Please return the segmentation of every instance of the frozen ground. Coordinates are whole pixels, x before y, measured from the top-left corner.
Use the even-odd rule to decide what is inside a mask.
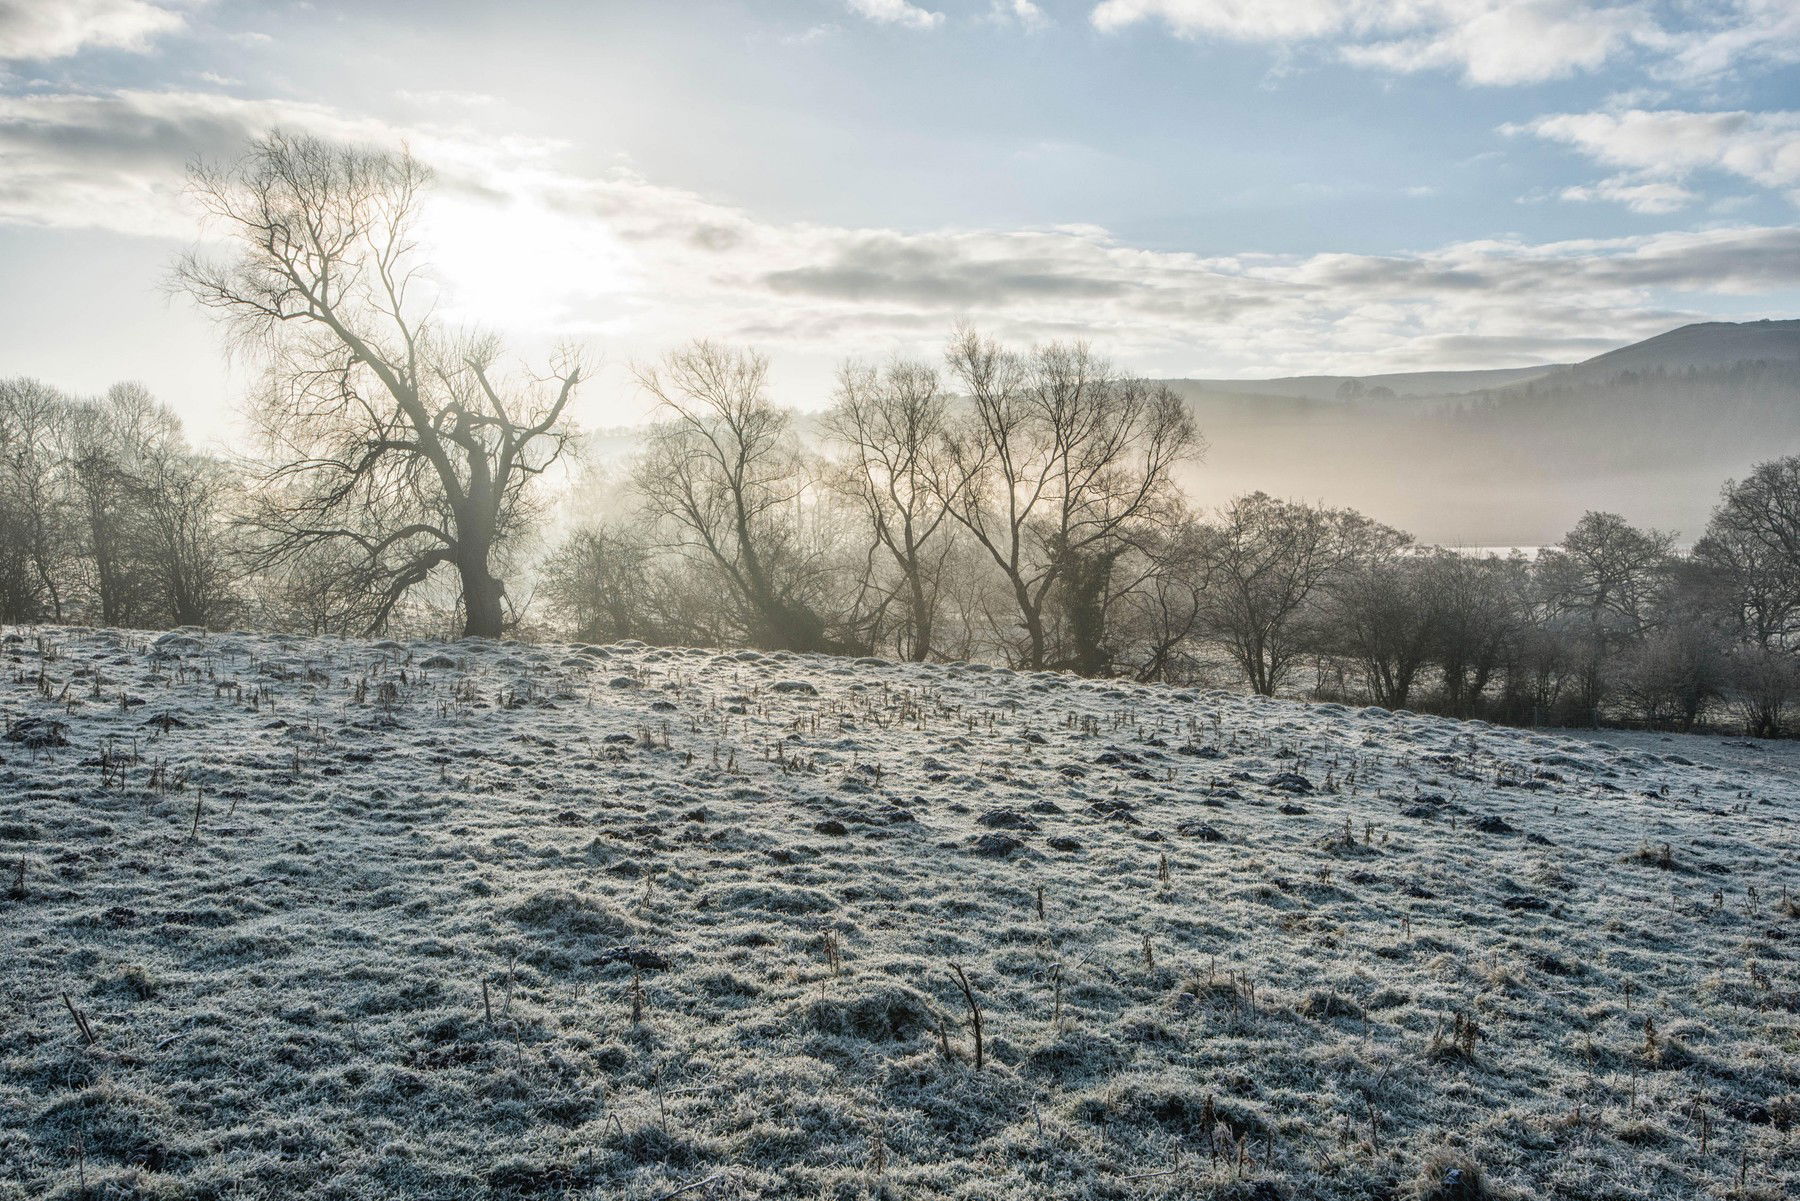
[[[0,1197],[1147,1198],[1783,1197],[1800,1192],[1800,759],[1715,741],[1521,732],[1401,714],[986,670],[709,651],[9,630],[0,666]],[[958,967],[983,1011],[981,1068]]]

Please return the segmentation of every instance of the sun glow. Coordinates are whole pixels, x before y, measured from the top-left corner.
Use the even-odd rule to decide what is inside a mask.
[[[442,312],[447,318],[495,329],[578,335],[606,331],[622,323],[638,290],[635,258],[614,232],[589,217],[559,212],[540,199],[517,191],[490,196],[445,196],[434,199],[425,212],[422,232],[435,274],[443,289]]]

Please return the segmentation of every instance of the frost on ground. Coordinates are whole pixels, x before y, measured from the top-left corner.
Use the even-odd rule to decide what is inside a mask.
[[[1707,740],[1536,734],[1418,716],[982,669],[698,650],[49,630],[8,631],[0,692],[0,1197],[1176,1198],[1779,1197],[1800,1192],[1800,759]],[[981,1011],[981,1068],[957,967]]]

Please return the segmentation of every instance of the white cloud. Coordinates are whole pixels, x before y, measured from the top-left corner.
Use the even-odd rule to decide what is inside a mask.
[[[1037,30],[1047,26],[1052,22],[1040,5],[1031,0],[992,0],[990,18],[997,22],[1015,24],[1028,30]]]
[[[1720,74],[1753,59],[1789,61],[1800,57],[1800,7],[1791,0],[1706,0],[1683,7],[1681,24],[1664,22],[1665,7],[1648,0],[1101,0],[1090,13],[1095,27],[1110,31],[1141,23],[1159,23],[1178,36],[1270,43],[1313,43],[1351,63],[1401,73],[1435,69],[1458,70],[1468,83],[1488,85],[1535,83],[1598,69],[1633,50],[1653,57],[1658,74],[1688,80]]]
[[[785,35],[780,39],[784,44],[799,45],[807,45],[817,43],[833,37],[842,32],[841,27],[834,23],[826,22],[810,26],[798,32]]]
[[[1561,199],[1576,202],[1602,201],[1622,204],[1633,211],[1648,214],[1665,214],[1678,211],[1700,199],[1699,194],[1678,184],[1667,182],[1635,180],[1629,177],[1617,176],[1593,184],[1567,187],[1560,192]]]
[[[622,172],[593,177],[564,170],[555,144],[497,140],[451,126],[387,126],[330,109],[190,93],[117,92],[0,99],[0,222],[101,228],[191,240],[199,227],[179,198],[184,163],[196,154],[225,157],[271,123],[392,147],[404,140],[439,170],[444,186],[429,228],[455,311],[531,338],[572,334],[612,341],[627,358],[697,334],[759,342],[772,351],[828,359],[862,347],[934,353],[951,322],[966,315],[1008,339],[1089,336],[1122,361],[1148,373],[1280,373],[1487,365],[1578,357],[1596,339],[1624,342],[1676,324],[1668,294],[1784,294],[1800,282],[1800,227],[1737,228],[1565,243],[1467,242],[1415,253],[1209,256],[1130,247],[1096,227],[908,232],[762,220],[742,210]]]
[[[184,164],[196,156],[219,158],[239,153],[250,137],[276,124],[311,129],[342,140],[379,141],[386,135],[381,123],[354,119],[326,107],[286,102],[242,100],[214,93],[121,91],[100,93],[0,95],[0,220],[62,228],[108,228],[136,234],[178,236],[193,226],[181,200]]]
[[[921,30],[934,29],[943,23],[944,17],[942,13],[925,9],[906,0],[846,0],[847,6],[853,11],[874,22]]]
[[[1254,41],[1271,41],[1313,38],[1340,33],[1354,25],[1367,23],[1379,6],[1360,0],[1105,0],[1094,9],[1090,18],[1096,27],[1110,32],[1140,22],[1160,21],[1179,36],[1215,36]]]
[[[1600,163],[1632,173],[1627,185],[1641,189],[1673,186],[1699,170],[1729,173],[1773,190],[1800,187],[1800,112],[1703,112],[1627,109],[1547,115],[1523,124],[1503,127],[1510,134],[1527,133],[1569,146]],[[1690,201],[1694,194],[1678,187],[1667,193],[1671,204],[1677,191]],[[1639,197],[1654,197],[1653,191],[1639,191]],[[1669,211],[1650,207],[1641,211]]]
[[[418,109],[429,111],[448,109],[476,110],[494,108],[502,103],[499,97],[488,93],[451,89],[431,89],[418,91],[402,89],[395,92],[395,98]]]
[[[171,8],[141,0],[0,0],[0,60],[50,60],[69,56],[91,47],[146,51],[155,38],[182,27],[184,16]]]
[[[1642,13],[1628,8],[1566,3],[1442,3],[1418,35],[1345,46],[1340,53],[1348,61],[1404,73],[1436,68],[1460,69],[1468,82],[1487,85],[1533,83],[1597,69],[1616,53],[1652,35],[1653,27]]]
[[[1702,79],[1726,73],[1743,63],[1760,61],[1774,64],[1800,61],[1800,5],[1791,0],[1738,0],[1724,5],[1698,29],[1671,41],[1672,56],[1662,72],[1676,78]]]

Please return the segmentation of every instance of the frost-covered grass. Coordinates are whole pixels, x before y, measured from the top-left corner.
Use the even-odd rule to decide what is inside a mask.
[[[0,750],[0,1197],[1176,1198],[1779,1197],[1800,1192],[1800,764],[1785,754],[1695,739],[1546,736],[1424,717],[978,669],[711,651],[179,635],[52,629],[8,632],[0,702],[11,736]],[[983,1014],[984,1067],[975,1069],[970,1014],[951,965],[963,968]]]

